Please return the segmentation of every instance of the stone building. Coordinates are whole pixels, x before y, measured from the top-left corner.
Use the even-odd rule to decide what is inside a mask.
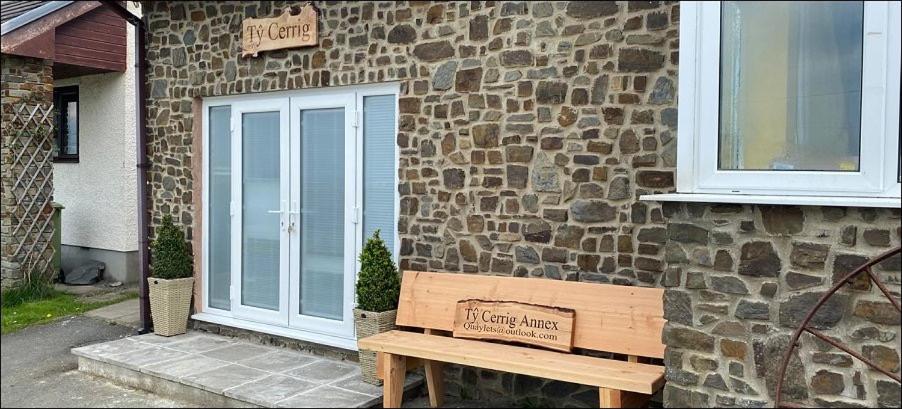
[[[764,406],[773,402],[776,371],[791,332],[834,279],[900,243],[898,166],[899,4],[849,2],[830,6],[742,4],[707,5],[664,1],[596,2],[318,2],[318,44],[241,56],[242,20],[277,16],[297,2],[144,2],[148,31],[148,150],[151,160],[149,210],[153,228],[168,214],[189,231],[197,259],[195,321],[256,331],[344,349],[355,347],[349,323],[356,253],[372,230],[383,229],[402,269],[665,287],[666,406]],[[806,339],[792,366],[788,387],[796,400],[817,405],[899,406],[899,385],[827,345]],[[819,326],[898,375],[900,316],[874,286],[862,281],[832,298]],[[449,369],[451,395],[488,400],[509,395],[555,405],[597,406],[598,393],[575,385],[461,367]],[[898,298],[900,281],[898,255],[874,269]],[[883,39],[866,47],[852,40],[866,28]],[[717,49],[723,50],[724,72],[717,70]],[[838,56],[858,53],[857,66]],[[718,30],[722,16],[736,30]],[[719,103],[718,74],[726,97]]]

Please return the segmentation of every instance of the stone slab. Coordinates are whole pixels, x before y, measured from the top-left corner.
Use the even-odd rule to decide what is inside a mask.
[[[277,402],[308,391],[317,387],[317,385],[306,381],[291,377],[282,375],[271,375],[265,378],[243,384],[225,391],[225,395],[240,400],[268,407],[273,406]]]
[[[209,357],[230,362],[236,362],[247,359],[254,358],[273,351],[273,349],[264,346],[245,343],[238,343],[230,345],[202,353]]]
[[[235,343],[228,338],[211,336],[199,336],[185,341],[168,344],[168,348],[184,352],[193,353],[201,353],[219,349],[224,347],[233,345]]]
[[[78,371],[109,380],[118,384],[150,392],[156,395],[190,402],[201,407],[221,407],[225,408],[244,407],[260,407],[253,404],[233,399],[221,394],[214,393],[198,388],[189,386],[179,382],[167,380],[150,374],[143,373],[124,367],[83,357],[78,357]]]
[[[180,382],[216,393],[221,393],[228,389],[259,379],[266,377],[268,373],[263,371],[235,364],[234,364],[202,372],[182,378]]]
[[[319,361],[316,357],[296,351],[284,350],[286,351],[275,351],[262,355],[242,360],[237,363],[254,368],[277,373],[282,373]]]
[[[190,354],[166,348],[158,347],[152,347],[148,348],[142,348],[135,351],[126,352],[109,356],[109,362],[116,362],[124,366],[134,369],[139,369],[143,367],[169,361],[188,358]]]
[[[140,326],[140,306],[139,299],[135,298],[87,312],[86,316],[98,318],[111,322],[130,327],[137,328]]]
[[[283,407],[368,407],[381,404],[383,388],[364,383],[359,366],[354,362],[337,360],[300,351],[260,345],[249,341],[193,331],[173,338],[148,334],[73,349],[72,353],[79,357],[79,368],[86,372],[109,378],[116,382],[163,395],[187,399],[201,405]],[[410,373],[405,386],[408,391],[422,384],[422,376]]]
[[[220,368],[228,365],[230,363],[203,356],[194,355],[183,359],[155,364],[149,365],[142,369],[142,372],[155,375],[170,380],[177,380],[181,378]]]
[[[362,394],[330,386],[322,386],[278,402],[278,407],[297,408],[330,408],[353,407],[366,407],[371,405],[374,400],[372,396]],[[362,406],[361,402],[367,403]]]
[[[334,361],[320,360],[318,361],[287,372],[286,374],[318,384],[325,384],[337,380],[347,378],[353,374],[360,374],[360,366]]]

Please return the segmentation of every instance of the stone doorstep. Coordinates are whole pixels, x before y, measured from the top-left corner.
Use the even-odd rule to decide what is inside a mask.
[[[364,383],[357,363],[327,358],[300,351],[256,344],[252,342],[207,333],[193,332],[169,338],[148,334],[71,349],[78,358],[80,371],[106,378],[121,384],[197,404],[226,407],[372,407],[382,404],[382,388]],[[421,385],[423,381],[421,376],[413,373],[408,376],[404,390],[409,391]]]

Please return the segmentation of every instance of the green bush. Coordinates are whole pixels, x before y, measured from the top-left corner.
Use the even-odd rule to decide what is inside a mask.
[[[152,244],[152,276],[161,279],[175,279],[193,277],[193,261],[182,231],[173,224],[171,216],[166,214],[163,219],[162,224],[158,230],[156,239]]]
[[[368,239],[359,257],[361,268],[356,285],[358,308],[362,310],[373,312],[383,312],[397,309],[400,290],[400,276],[389,251],[379,234],[379,230],[375,230],[373,237]]]

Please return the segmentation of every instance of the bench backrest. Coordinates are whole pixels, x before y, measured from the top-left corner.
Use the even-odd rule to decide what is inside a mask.
[[[396,324],[402,326],[452,331],[457,301],[472,299],[495,301],[510,301],[575,309],[573,344],[576,348],[648,357],[663,358],[664,348],[661,338],[664,322],[662,289],[561,281],[557,280],[406,271],[403,277]]]

